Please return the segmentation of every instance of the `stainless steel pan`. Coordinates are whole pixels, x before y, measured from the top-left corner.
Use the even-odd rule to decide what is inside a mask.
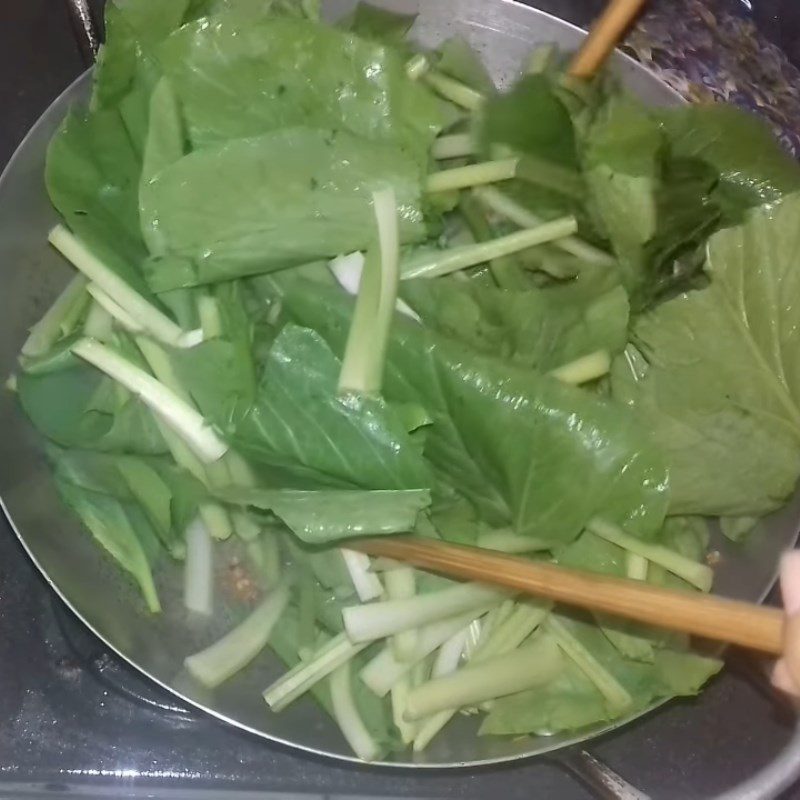
[[[282,669],[267,652],[250,668],[211,695],[190,684],[180,672],[184,657],[208,641],[208,631],[199,631],[186,616],[176,588],[181,586],[180,570],[166,563],[157,576],[166,610],[154,618],[143,607],[137,594],[64,508],[57,497],[36,436],[22,416],[11,393],[0,394],[0,417],[4,425],[0,463],[0,489],[4,509],[27,552],[57,593],[94,632],[134,667],[188,702],[232,724],[264,738],[310,752],[347,760],[355,760],[337,729],[310,701],[297,703],[279,716],[269,713],[258,694]],[[47,232],[56,220],[42,184],[46,144],[70,105],[88,98],[91,76],[86,72],[51,105],[27,136],[0,180],[0,259],[4,283],[0,296],[0,372],[4,377],[14,371],[16,356],[29,326],[35,322],[69,278],[69,269],[46,243]],[[510,0],[399,0],[381,3],[396,10],[419,13],[412,36],[427,48],[455,34],[465,38],[479,51],[499,85],[513,79],[530,48],[537,42],[555,42],[570,49],[578,44],[584,32],[562,21]],[[786,508],[771,517],[748,543],[738,547],[717,536],[711,545],[721,553],[716,591],[727,596],[761,601],[773,583],[779,553],[794,544],[800,522],[800,494]],[[597,736],[612,726],[597,727],[577,737],[561,736],[507,740],[476,737],[476,720],[465,717],[455,720],[422,757],[399,756],[390,765],[453,767],[501,762],[540,754]],[[682,100],[632,59],[617,54],[613,66],[630,90],[652,105],[675,105]],[[324,7],[332,18],[350,9],[352,2],[331,0]],[[222,612],[214,622],[220,632],[227,626]],[[697,725],[712,725],[714,721],[700,719]]]

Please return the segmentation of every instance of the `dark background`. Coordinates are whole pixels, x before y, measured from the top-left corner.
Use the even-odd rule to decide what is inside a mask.
[[[289,791],[312,795],[481,798],[497,794],[506,799],[537,797],[558,800],[588,800],[589,795],[568,776],[562,765],[543,759],[511,767],[458,772],[432,772],[420,777],[404,772],[349,767],[300,756],[236,732],[200,715],[187,718],[133,704],[83,669],[63,638],[64,617],[56,614],[50,592],[29,563],[4,521],[0,521],[0,796],[17,798],[70,791],[70,797],[87,796],[160,796],[161,789],[205,789],[217,800],[230,790],[271,790],[284,798]],[[742,779],[772,758],[788,735],[777,709],[739,668],[716,680],[696,703],[678,703],[592,745],[592,751],[655,798],[703,798]],[[0,0],[0,164],[4,164],[26,131],[48,105],[85,67],[71,33],[65,0]],[[715,3],[752,16],[769,36],[800,63],[800,0],[751,0],[726,0]],[[535,4],[563,17],[568,5],[572,21],[586,24],[603,4],[594,0],[552,0]],[[106,656],[109,674],[126,672]]]

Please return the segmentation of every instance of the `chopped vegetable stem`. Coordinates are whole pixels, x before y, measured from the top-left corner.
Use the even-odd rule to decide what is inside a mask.
[[[480,534],[477,540],[477,547],[512,554],[523,553],[549,549],[551,544],[535,537],[518,534],[509,529],[499,529]]]
[[[604,696],[612,709],[618,712],[632,705],[633,700],[630,694],[616,679],[569,631],[563,623],[551,616],[545,623],[545,628],[555,639],[558,645],[574,662]]]
[[[415,572],[413,568],[402,566],[397,569],[387,571],[384,576],[388,600],[402,600],[412,598],[416,593],[416,587]],[[391,642],[395,656],[400,662],[412,658],[415,651],[418,633],[416,629],[412,628],[393,635]]]
[[[706,592],[710,590],[713,579],[713,572],[710,567],[705,564],[694,561],[665,547],[644,542],[625,532],[622,528],[607,521],[594,517],[587,525],[588,530],[612,543],[663,567],[702,591]]]
[[[512,652],[478,663],[471,663],[449,675],[433,679],[410,691],[407,702],[406,718],[413,721],[441,711],[473,705],[545,684],[554,678],[562,669],[563,661],[555,642],[551,637],[538,636],[532,643]]]
[[[457,247],[434,253],[423,253],[404,262],[401,269],[401,279],[437,277],[464,269],[547,242],[557,240],[570,235],[578,229],[574,217],[564,217],[543,224],[533,229],[523,230],[482,243]]]
[[[74,307],[81,306],[86,295],[87,278],[82,274],[74,275],[39,321],[31,328],[28,336],[21,349],[21,355],[28,357],[34,357],[44,354],[63,336],[72,329],[69,325],[65,331],[65,323]]]
[[[445,619],[454,615],[496,603],[507,597],[507,593],[478,584],[468,583],[456,585],[443,590],[417,595],[405,600],[387,600],[371,604],[347,607],[342,611],[346,632],[353,642],[370,641],[388,636],[429,623]]]
[[[376,265],[368,257],[362,269],[358,295],[345,349],[339,380],[339,390],[341,394],[352,393],[370,395],[378,394],[381,388],[385,363],[385,355],[396,304],[399,278],[399,236],[396,200],[393,190],[387,189],[373,192],[373,206],[377,227],[380,263]]]
[[[433,172],[428,176],[425,188],[429,193],[459,190],[481,185],[510,179],[514,177],[519,159],[512,158],[489,161]]]
[[[474,196],[490,209],[522,228],[534,228],[542,224],[542,219],[522,206],[495,187],[486,186],[473,189]],[[602,250],[591,245],[576,236],[569,236],[555,241],[553,245],[587,263],[603,266],[611,266],[615,265],[615,259],[609,254]]]
[[[181,347],[198,343],[191,332],[185,332],[167,316],[144,298],[101,261],[79,240],[62,225],[58,225],[49,234],[49,242],[91,281],[96,284],[117,304],[157,339],[174,346]]]
[[[415,653],[412,659],[399,661],[395,658],[391,647],[387,646],[362,668],[359,674],[362,681],[379,697],[385,697],[400,679],[454,635],[484,613],[489,607],[484,607],[422,626],[419,632]]]
[[[97,301],[93,300],[90,306],[84,323],[83,332],[85,336],[105,343],[109,341],[112,335],[113,319],[107,310],[100,305]]]
[[[461,158],[473,155],[475,149],[472,136],[468,133],[456,133],[458,134],[441,135],[434,141],[431,152],[434,159],[440,160],[444,160],[456,158]]]
[[[265,690],[262,697],[274,712],[280,711],[366,647],[367,643],[355,644],[349,641],[345,634],[340,634],[327,642],[314,653],[308,661],[301,662]]]
[[[417,80],[423,76],[430,68],[430,63],[427,57],[422,54],[415,54],[407,63],[405,68],[407,77],[412,80]]]
[[[574,360],[550,371],[550,375],[564,383],[572,385],[580,385],[597,379],[607,374],[611,367],[611,358],[607,350],[599,350]]]
[[[207,688],[215,688],[238,672],[251,662],[266,645],[274,626],[279,620],[289,601],[289,585],[285,583],[276,588],[250,613],[246,619],[211,646],[185,659],[185,666],[189,673]]]
[[[484,95],[461,82],[436,70],[430,70],[422,73],[422,79],[435,91],[445,99],[469,111],[477,111],[485,101]]]
[[[331,674],[330,681],[331,700],[335,719],[347,741],[357,756],[365,761],[373,761],[379,757],[379,748],[360,715],[353,697],[351,682],[351,671],[349,661],[343,664]]]
[[[199,458],[208,461],[213,461],[222,457],[228,448],[206,422],[200,414],[169,388],[107,346],[90,339],[81,339],[71,347],[74,353],[107,374],[137,396],[179,434],[183,437]]]
[[[383,593],[383,586],[379,578],[370,568],[370,558],[365,554],[342,547],[340,551],[346,567],[358,596],[363,603],[379,598]]]
[[[197,519],[188,526],[186,533],[186,557],[184,567],[184,605],[188,610],[208,617],[213,611],[213,552],[212,541],[207,527],[201,519]]]

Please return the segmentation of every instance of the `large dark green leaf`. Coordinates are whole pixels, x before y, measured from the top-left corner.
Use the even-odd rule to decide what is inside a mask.
[[[266,17],[255,19],[250,15],[233,12],[190,23],[170,36],[159,48],[159,62],[170,77],[184,108],[193,145],[203,147],[221,140],[255,136],[270,130],[300,125],[344,129],[368,139],[388,141],[408,148],[419,160],[425,159],[430,142],[439,130],[439,106],[427,87],[406,78],[402,56],[390,48],[361,39],[350,33],[300,19]]]
[[[574,134],[570,116],[563,104],[552,90],[549,78],[544,75],[526,75],[508,92],[490,99],[482,111],[481,138],[485,148],[498,144],[506,145],[517,152],[573,169],[579,167]]]
[[[219,312],[222,331],[219,337],[211,338],[192,348],[170,350],[170,356],[177,378],[203,414],[224,432],[231,432],[250,408],[256,398],[256,368],[254,350],[256,343],[251,324],[245,305],[243,290],[239,282],[227,282],[211,287],[211,295],[216,301]]]
[[[341,364],[319,335],[310,330],[290,325],[285,328],[274,342],[260,376],[254,404],[231,434],[232,444],[255,461],[291,470],[295,467],[318,474],[327,483],[336,482],[373,489],[413,489],[430,487],[432,479],[418,446],[409,435],[401,413],[381,399],[356,396],[337,396],[336,389]]]
[[[65,447],[75,447],[106,451],[149,454],[165,452],[166,446],[150,411],[128,392],[90,366],[80,364],[69,368],[41,374],[22,373],[18,378],[17,387],[20,403],[33,424],[44,436]]]
[[[88,245],[91,250],[127,282],[138,290],[147,293],[147,289],[137,269],[147,254],[140,232],[138,206],[138,191],[141,163],[119,114],[114,110],[89,113],[70,112],[51,142],[48,150],[45,177],[51,201],[64,218],[69,228]]]
[[[402,282],[401,295],[431,329],[458,339],[480,351],[546,371],[602,348],[613,354],[623,351],[627,341],[628,303],[626,291],[603,276],[585,276],[577,281],[544,289],[509,291],[455,279],[418,280]]]
[[[240,139],[191,153],[162,171],[141,189],[142,221],[151,253],[168,256],[149,264],[147,279],[156,291],[235,278],[367,248],[374,233],[374,217],[371,205],[371,190],[390,184],[395,188],[403,240],[411,242],[426,235],[420,207],[420,177],[413,161],[392,145],[361,139],[345,131],[287,128],[252,139]]]
[[[567,658],[565,668],[555,680],[540,688],[523,692],[497,700],[481,726],[480,734],[518,735],[535,732],[548,734],[581,729],[593,724],[614,719],[645,708],[654,701],[674,696],[694,695],[722,666],[721,661],[667,648],[655,650],[652,664],[623,658],[598,627],[581,620],[559,615],[560,621],[589,653],[631,696],[633,704],[623,709],[611,708],[595,686],[573,661]]]
[[[359,2],[352,13],[338,23],[339,26],[365,39],[372,40],[402,48],[405,43],[405,37],[415,21],[416,15],[398,13],[363,2]]]
[[[160,612],[160,604],[151,573],[151,562],[155,557],[158,547],[155,535],[144,517],[136,514],[137,508],[126,505],[109,495],[84,489],[77,485],[57,477],[58,488],[63,501],[75,511],[100,545],[106,550],[122,569],[130,573],[138,585],[150,611]]]
[[[357,536],[391,534],[414,531],[418,514],[430,503],[430,493],[425,489],[368,491],[362,490],[332,490],[300,491],[285,489],[270,489],[232,490],[220,489],[215,493],[225,501],[270,511],[279,518],[304,542],[315,545],[326,544]]]
[[[187,526],[196,517],[198,505],[206,498],[205,488],[191,476],[178,468],[168,457],[142,457],[77,450],[60,450],[52,448],[49,454],[59,480],[91,492],[105,494],[128,506],[138,506],[165,548],[175,557],[182,557],[185,550],[184,539]]]
[[[800,194],[787,196],[781,203],[752,211],[743,225],[716,233],[709,242],[707,272],[712,282],[707,288],[677,297],[642,318],[634,329],[635,338],[650,365],[642,375],[636,375],[621,362],[616,370],[615,393],[635,407],[669,461],[672,513],[717,515],[758,515],[777,508],[791,492],[800,473],[800,342],[797,337],[799,306],[794,300],[800,290]]]
[[[634,426],[624,408],[536,373],[482,355],[456,342],[437,336],[412,321],[396,318],[388,352],[383,394],[391,401],[423,403],[433,419],[426,438],[425,454],[443,479],[470,499],[488,522],[513,525],[517,531],[559,543],[576,537],[591,515],[597,513],[625,522],[642,535],[654,534],[661,526],[666,502],[666,473],[644,430]],[[342,351],[348,330],[352,304],[340,294],[298,282],[284,299],[288,313],[302,323],[315,328],[338,353]]]
[[[694,274],[702,262],[691,258],[692,251],[699,246],[718,223],[721,212],[710,196],[718,179],[715,171],[697,159],[674,159],[669,154],[664,134],[656,118],[641,106],[625,98],[612,98],[602,110],[589,130],[584,155],[587,179],[592,195],[592,212],[600,220],[619,260],[624,281],[635,293],[637,306],[646,305],[660,294]],[[681,257],[689,257],[685,265]]]
[[[683,108],[664,113],[660,119],[673,151],[677,157],[699,158],[710,164],[720,176],[728,205],[740,209],[778,200],[786,194],[800,190],[800,166],[782,148],[765,122],[752,114],[730,105],[720,103]]]

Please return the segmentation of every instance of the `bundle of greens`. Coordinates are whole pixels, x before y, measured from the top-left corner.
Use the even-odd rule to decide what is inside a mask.
[[[800,305],[800,171],[753,117],[724,106],[652,110],[624,93],[608,75],[582,84],[565,78],[554,48],[537,49],[515,86],[501,95],[466,44],[449,40],[437,52],[415,55],[404,37],[414,20],[363,5],[335,26],[322,23],[313,0],[132,0],[107,7],[107,30],[89,110],[73,109],[50,144],[45,181],[62,220],[49,239],[78,272],[23,345],[16,388],[21,406],[45,438],[62,498],[159,612],[158,567],[164,558],[185,561],[185,606],[200,619],[231,602],[242,623],[184,663],[193,679],[212,689],[275,651],[290,670],[263,693],[273,713],[309,692],[333,716],[357,756],[372,761],[409,745],[419,752],[458,713],[485,712],[479,734],[507,735],[582,730],[631,714],[661,698],[694,693],[721,665],[689,651],[682,637],[450,581],[346,549],[350,537],[411,532],[670,586],[709,591],[707,518],[720,517],[729,535],[739,535],[786,500],[800,475]],[[213,580],[230,553],[243,554],[248,590],[234,603]]]

